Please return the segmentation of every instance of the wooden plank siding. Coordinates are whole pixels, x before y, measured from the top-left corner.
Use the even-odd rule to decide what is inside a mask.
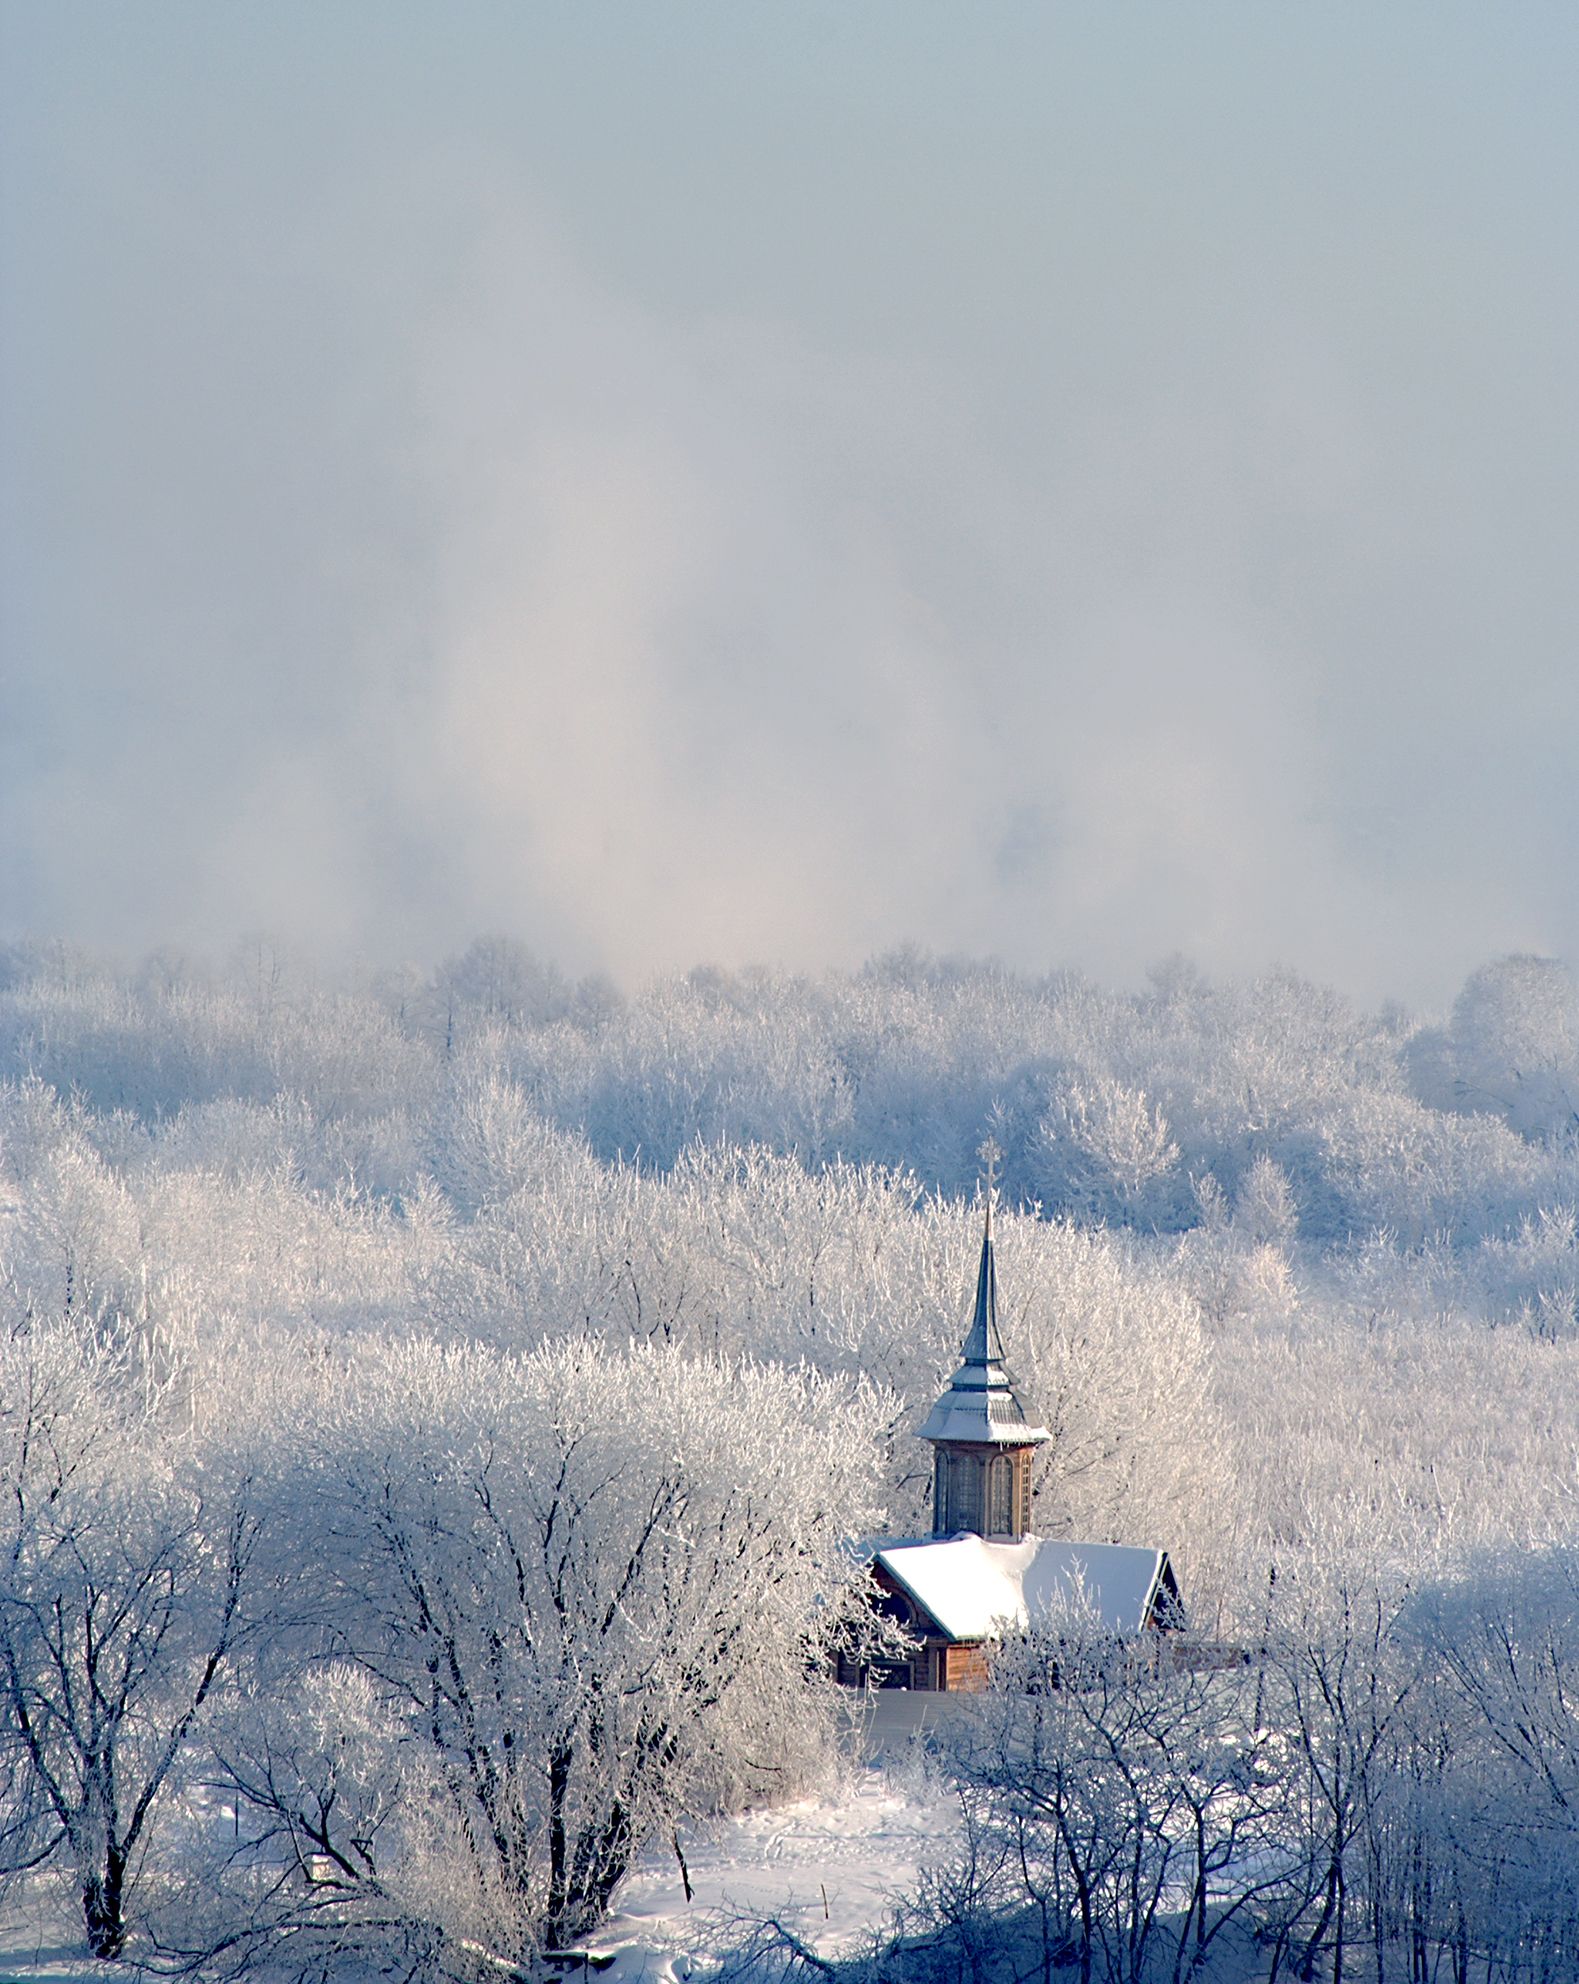
[[[945,1692],[980,1692],[988,1686],[990,1674],[987,1646],[980,1641],[942,1646],[941,1687]]]

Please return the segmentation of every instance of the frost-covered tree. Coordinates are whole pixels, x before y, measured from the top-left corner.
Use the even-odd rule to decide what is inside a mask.
[[[1161,1188],[1177,1165],[1179,1153],[1164,1117],[1142,1090],[1105,1076],[1088,1081],[1075,1080],[1060,1090],[1038,1126],[1041,1182],[1051,1203],[1087,1214],[1141,1223],[1162,1214]]]
[[[884,1403],[859,1388],[740,1362],[703,1362],[653,1347],[618,1353],[573,1339],[515,1358],[412,1343],[325,1365],[310,1398],[278,1401],[292,1490],[321,1579],[317,1605],[332,1630],[322,1657],[308,1644],[288,1693],[304,1701],[353,1665],[371,1690],[357,1724],[365,1755],[357,1796],[336,1798],[336,1752],[304,1734],[270,1740],[266,1769],[254,1738],[228,1746],[230,1783],[249,1811],[257,1851],[325,1855],[348,1909],[378,1902],[511,1957],[582,1933],[597,1920],[638,1849],[681,1817],[807,1781],[823,1764],[833,1699],[828,1652],[865,1619],[860,1563],[843,1546],[872,1520],[872,1444]],[[422,1788],[399,1821],[369,1825],[366,1800],[399,1781]]]
[[[1287,1838],[1299,1876],[1277,1937],[1278,1949],[1290,1952],[1297,1976],[1308,1980],[1325,1958],[1333,1984],[1342,1984],[1354,1926],[1351,1916],[1397,1752],[1419,1672],[1402,1654],[1396,1630],[1402,1596],[1379,1579],[1316,1566],[1308,1582],[1285,1580],[1271,1614],[1267,1661],[1269,1705],[1262,1708],[1284,1731],[1294,1759],[1294,1795]]]
[[[1415,1743],[1405,1778],[1413,1794],[1394,1818],[1391,1845],[1398,1929],[1414,1942],[1478,1956],[1490,1976],[1556,1977],[1572,1972],[1579,1959],[1579,1751],[1572,1706],[1579,1686],[1579,1557],[1566,1544],[1519,1556],[1502,1551],[1471,1559],[1452,1576],[1418,1593],[1402,1622],[1407,1649],[1421,1676]]]
[[[983,1967],[989,1976],[1067,1975],[1094,1984],[1146,1984],[1146,1980],[1210,1975],[1221,1958],[1230,1972],[1243,1966],[1258,1934],[1285,1914],[1299,1883],[1286,1820],[1297,1777],[1292,1751],[1265,1719],[1259,1677],[1251,1667],[1169,1657],[1104,1634],[1090,1615],[1073,1605],[1065,1618],[1000,1653],[989,1693],[951,1725],[940,1741],[942,1769],[960,1794],[965,1818],[964,1851],[925,1882],[915,1922],[940,1949],[937,1974],[964,1974],[971,1929],[998,1961]]]
[[[1453,1010],[1451,1029],[1458,1079],[1470,1105],[1500,1109],[1514,1128],[1525,1134],[1548,1135],[1579,1128],[1579,987],[1567,965],[1556,959],[1515,955],[1479,969],[1466,983]]]
[[[34,1862],[46,1857],[71,1869],[92,1954],[114,1960],[124,1951],[132,1894],[208,1703],[250,1626],[244,1600],[257,1529],[245,1492],[185,1442],[163,1437],[140,1401],[136,1371],[77,1331],[45,1326],[0,1342],[0,1768],[19,1790],[32,1825],[20,1844]]]
[[[1579,985],[1563,960],[1529,955],[1512,955],[1481,966],[1466,979],[1445,1029],[1428,1028],[1410,1043],[1407,1062],[1411,1082],[1421,1099],[1435,1107],[1494,1114],[1524,1137],[1548,1138],[1573,1132],[1579,1125]]]

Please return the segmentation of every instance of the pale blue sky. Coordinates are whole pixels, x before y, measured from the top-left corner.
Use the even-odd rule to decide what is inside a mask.
[[[1221,971],[1282,959],[1363,990],[1437,1000],[1478,957],[1515,947],[1579,951],[1579,558],[1578,12],[1565,7],[101,6],[11,4],[0,18],[4,575],[0,924],[118,944],[219,943],[260,924],[322,946],[425,955],[491,927],[624,976],[705,958],[848,962],[903,938],[1127,978],[1176,948]]]

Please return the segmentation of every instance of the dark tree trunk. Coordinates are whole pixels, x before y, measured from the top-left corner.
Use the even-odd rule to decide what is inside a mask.
[[[557,1897],[551,1892],[549,1913],[545,1928],[550,1948],[560,1948],[596,1927],[607,1912],[613,1892],[629,1868],[634,1849],[634,1837],[626,1807],[617,1801],[601,1824],[582,1832],[569,1856],[569,1866],[562,1879]]]
[[[82,1888],[83,1911],[88,1944],[93,1955],[100,1960],[115,1961],[120,1958],[125,1945],[124,1899],[125,1863],[121,1854],[112,1847],[107,1854],[103,1871],[85,1876]]]
[[[1316,1963],[1334,1915],[1338,1914],[1341,1929],[1340,1899],[1342,1891],[1342,1872],[1340,1859],[1334,1855],[1327,1870],[1322,1910],[1297,1971],[1302,1984],[1310,1984],[1314,1977]],[[1335,1968],[1335,1978],[1341,1978],[1341,1956]]]
[[[573,1757],[567,1744],[557,1749],[550,1755],[548,1771],[549,1804],[548,1821],[549,1847],[549,1881],[547,1915],[547,1929],[551,1944],[557,1944],[563,1923],[569,1912],[569,1856],[567,1826],[567,1812]]]

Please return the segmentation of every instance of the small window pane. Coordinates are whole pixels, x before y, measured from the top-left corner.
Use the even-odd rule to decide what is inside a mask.
[[[948,1482],[948,1532],[969,1531],[981,1533],[983,1524],[982,1489],[983,1466],[975,1456],[967,1454],[950,1455]]]
[[[1015,1530],[1012,1462],[1006,1457],[999,1456],[991,1462],[990,1529],[993,1535],[1011,1535]]]

